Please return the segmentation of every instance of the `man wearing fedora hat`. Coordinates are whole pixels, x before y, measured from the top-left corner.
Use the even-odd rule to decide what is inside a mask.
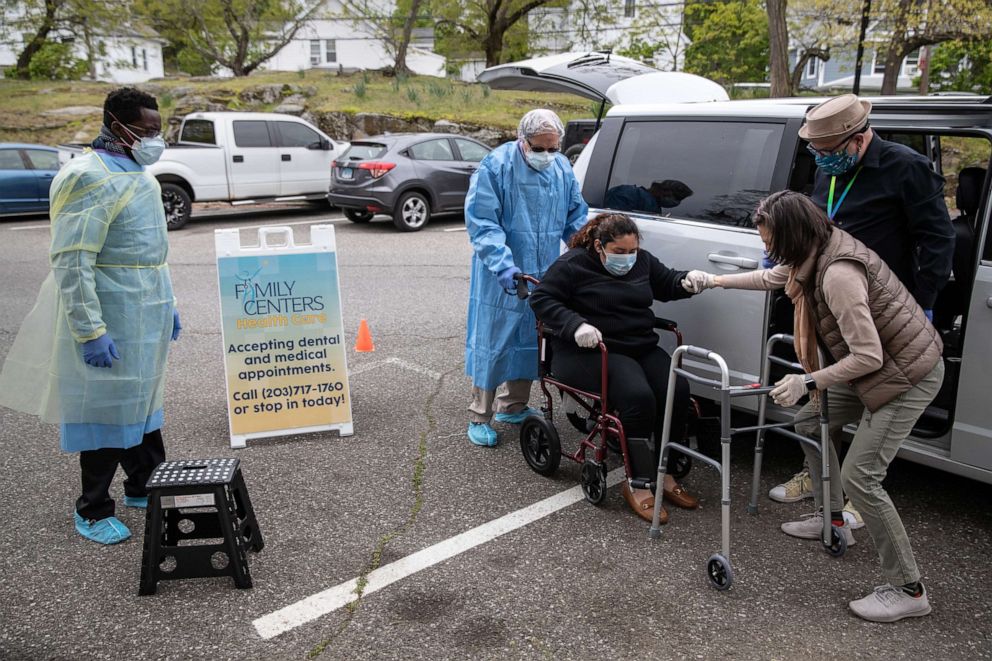
[[[929,159],[907,146],[884,140],[874,133],[869,124],[870,102],[846,93],[819,104],[808,111],[798,135],[809,142],[807,147],[817,163],[812,199],[832,221],[878,254],[912,294],[930,319],[936,298],[949,277],[954,252],[955,234],[944,199],[944,179],[932,170]],[[814,480],[805,467],[790,480],[771,489],[769,497],[780,502],[793,502],[813,497]],[[862,524],[856,512],[847,507],[848,517],[858,528]]]

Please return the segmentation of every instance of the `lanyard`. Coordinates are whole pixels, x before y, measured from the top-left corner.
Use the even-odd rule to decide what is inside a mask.
[[[861,170],[860,166],[843,191],[835,207],[833,203],[835,190],[836,176],[832,176],[827,203],[827,214],[830,221],[832,221],[854,183],[857,176]]]

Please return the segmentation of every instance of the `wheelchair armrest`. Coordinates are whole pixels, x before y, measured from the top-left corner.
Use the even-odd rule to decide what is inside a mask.
[[[677,329],[677,323],[674,321],[665,318],[655,317],[654,322],[654,328],[669,331],[674,333]]]

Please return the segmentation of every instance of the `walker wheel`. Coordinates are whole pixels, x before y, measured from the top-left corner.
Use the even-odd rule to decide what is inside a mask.
[[[840,557],[844,555],[847,549],[847,540],[836,525],[831,525],[831,545],[824,544],[824,548],[828,554],[834,557]]]
[[[684,478],[689,473],[692,468],[692,457],[673,450],[669,456],[667,467],[667,473],[677,480]]]
[[[728,589],[732,586],[734,579],[734,573],[730,562],[723,556],[719,553],[711,555],[707,563],[707,575],[713,587],[720,591],[724,591]]]
[[[542,476],[552,476],[559,467],[561,456],[561,450],[560,441],[555,427],[541,415],[531,415],[522,423],[520,433],[520,442],[522,454],[530,468]]]
[[[588,460],[583,463],[581,471],[581,484],[582,490],[587,501],[594,505],[600,505],[605,499],[607,488],[607,470],[605,464],[599,464],[593,461]]]

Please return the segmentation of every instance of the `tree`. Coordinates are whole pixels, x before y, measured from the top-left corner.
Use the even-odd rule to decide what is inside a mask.
[[[380,40],[393,58],[393,70],[398,75],[410,73],[406,60],[413,29],[417,24],[426,24],[426,18],[419,15],[424,4],[423,0],[401,0],[394,5],[388,1],[370,3],[366,0],[342,0],[340,16],[344,18],[349,18],[356,24],[360,24]]]
[[[881,91],[883,95],[896,93],[899,72],[905,56],[924,46],[962,39],[974,38],[983,39],[988,37],[988,26],[992,24],[992,8],[986,0],[882,0],[877,14],[883,18],[879,31],[883,36],[876,47],[885,56],[885,69]]]
[[[766,0],[768,23],[769,61],[771,87],[770,92],[770,97],[778,97],[789,96],[792,88],[788,65],[789,39],[787,25],[787,0]]]
[[[46,62],[35,66],[35,75],[44,70],[52,70],[52,66],[60,71],[59,76],[79,76],[88,72],[95,78],[97,60],[102,56],[102,50],[96,39],[92,26],[107,24],[111,18],[123,23],[128,21],[127,5],[112,5],[110,0],[28,0],[17,4],[5,3],[3,26],[5,29],[0,37],[10,42],[15,33],[31,35],[26,40],[14,66],[16,78],[28,78],[32,76],[31,64],[33,59],[41,54]],[[86,54],[86,66],[77,65],[70,42],[61,45],[53,41],[53,37],[61,31],[81,36]]]
[[[935,92],[954,91],[963,91],[984,94],[992,94],[992,40],[974,39],[976,40],[955,40],[938,45],[933,51],[928,63],[930,88]]]
[[[645,3],[636,7],[636,20],[626,31],[625,44],[617,51],[621,54],[643,60],[651,60],[657,68],[678,71],[683,67],[686,49],[690,43],[685,32],[685,22],[686,14],[682,6],[676,3],[660,2],[656,3]]]
[[[323,0],[143,0],[141,11],[157,31],[171,39],[176,36],[205,60],[227,68],[236,76],[247,76],[285,47],[295,36],[299,30],[323,4]]]
[[[458,44],[459,51],[466,44],[474,44],[475,49],[481,49],[485,56],[487,66],[494,66],[502,61],[508,35],[515,28],[527,29],[525,17],[534,9],[550,4],[555,0],[471,0],[467,2],[456,0],[434,0],[431,7],[433,15],[438,18],[437,27],[448,31],[445,36]]]
[[[799,93],[803,71],[811,59],[817,59],[824,62],[829,61],[835,52],[843,52],[855,46],[857,42],[862,0],[792,0],[787,11],[787,32],[789,44],[797,50],[797,57],[790,74],[790,94],[794,95]]]
[[[768,61],[769,45],[766,14],[759,0],[729,0],[725,2],[696,2],[686,5],[686,22],[692,42],[686,51],[685,68],[687,72],[699,74],[728,86],[738,82],[764,80]],[[727,44],[733,44],[733,48],[728,48]]]

